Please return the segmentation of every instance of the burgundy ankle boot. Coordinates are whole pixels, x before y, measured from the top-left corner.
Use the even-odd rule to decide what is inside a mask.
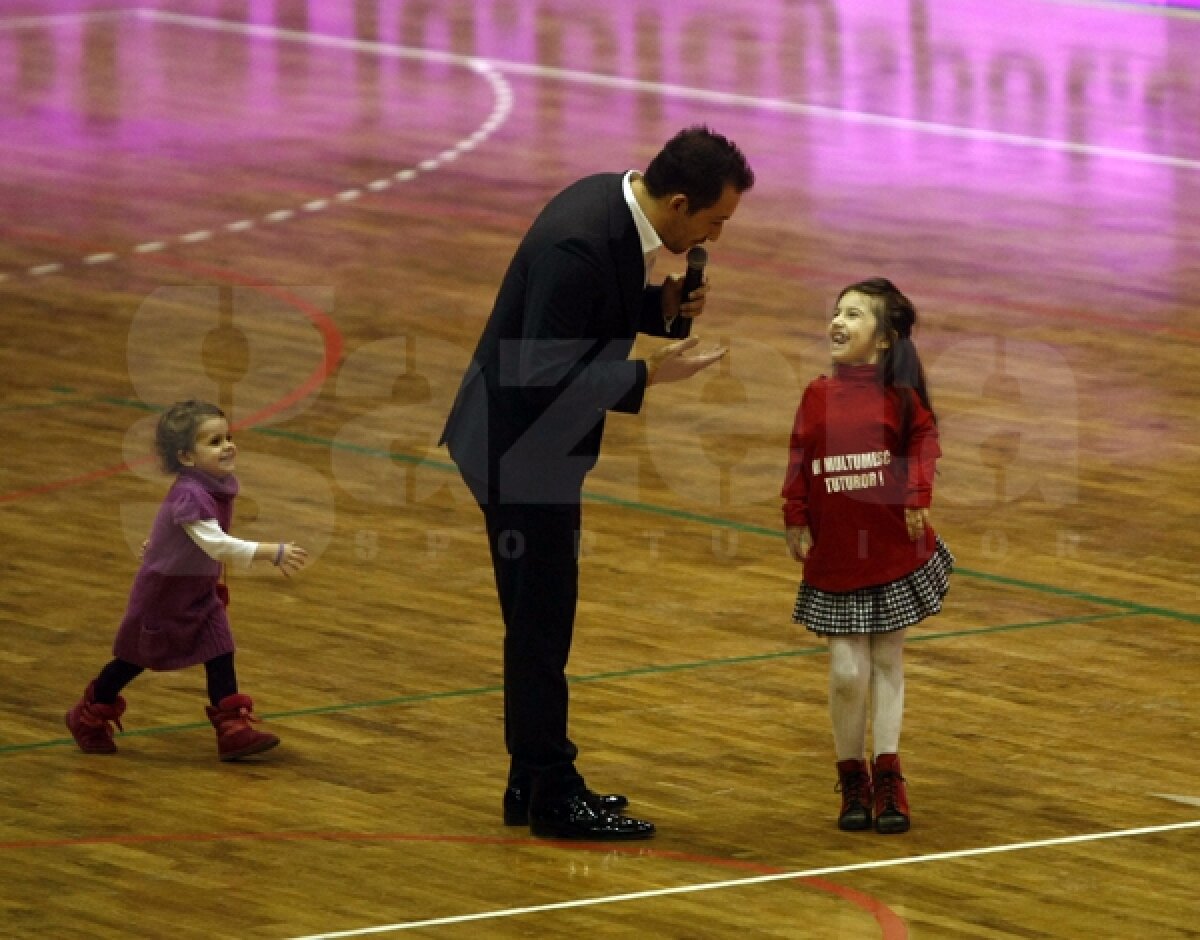
[[[876,757],[874,767],[875,828],[877,832],[887,834],[903,833],[910,829],[910,816],[905,779],[902,774],[898,754],[881,754]]]
[[[114,704],[97,703],[94,698],[95,681],[91,681],[79,702],[66,713],[65,722],[79,748],[86,753],[115,753],[117,749],[110,723],[115,723],[118,729],[123,730],[120,719],[126,709],[126,701],[119,694]]]
[[[257,731],[250,725],[260,720],[252,714],[253,702],[249,695],[235,694],[226,697],[220,701],[217,707],[206,706],[207,715],[217,733],[218,754],[221,761],[232,761],[271,749],[281,742],[275,734]]]
[[[869,829],[871,825],[872,784],[866,761],[861,759],[837,761],[839,781],[837,788],[842,793],[842,805],[838,820],[839,829],[847,831],[859,831]]]

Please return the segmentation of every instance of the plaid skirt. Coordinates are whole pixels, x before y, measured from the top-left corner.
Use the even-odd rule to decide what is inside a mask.
[[[936,551],[925,564],[907,576],[886,584],[845,592],[826,592],[801,583],[793,611],[792,621],[821,636],[884,633],[905,628],[939,612],[949,587],[949,576],[956,561],[940,537],[936,537]]]

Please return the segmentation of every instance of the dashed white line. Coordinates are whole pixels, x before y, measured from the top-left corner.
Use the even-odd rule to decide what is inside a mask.
[[[386,191],[396,182],[410,182],[422,172],[431,172],[478,146],[506,121],[512,110],[514,97],[506,78],[486,60],[430,50],[418,49],[385,43],[359,41],[210,18],[181,15],[146,9],[124,11],[145,19],[196,29],[206,29],[241,35],[366,52],[382,56],[391,56],[438,62],[470,69],[487,79],[494,97],[493,107],[486,120],[468,136],[432,159],[423,160],[415,167],[401,169],[390,179],[378,179],[360,188],[347,189],[330,198],[313,199],[301,205],[299,211],[314,213],[328,209],[332,202],[347,203],[360,199],[364,190],[376,193]],[[141,243],[132,248],[132,254],[146,254],[165,250],[173,243],[188,245],[206,241],[214,237],[214,230],[199,230],[171,238]],[[298,209],[282,208],[265,214],[261,219],[272,224],[285,222],[297,217]],[[30,268],[23,272],[28,276],[42,276],[63,270],[64,263],[52,263]],[[217,227],[228,233],[245,232],[255,227],[255,220],[243,219]],[[120,257],[116,252],[96,252],[81,260],[90,265],[117,261]],[[77,13],[62,16],[63,21],[87,18]],[[42,22],[53,22],[54,18],[36,18]],[[8,280],[10,275],[2,274],[0,280]],[[0,18],[0,28],[6,23]]]

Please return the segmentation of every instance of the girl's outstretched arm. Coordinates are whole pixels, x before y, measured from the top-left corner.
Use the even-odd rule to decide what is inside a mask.
[[[225,563],[231,563],[238,567],[247,568],[256,560],[269,560],[287,576],[297,573],[306,566],[308,557],[307,550],[291,542],[285,543],[256,542],[239,539],[223,531],[215,519],[184,523],[184,528],[192,539],[210,558]]]

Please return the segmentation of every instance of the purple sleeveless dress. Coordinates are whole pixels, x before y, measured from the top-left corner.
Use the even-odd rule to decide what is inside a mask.
[[[120,659],[151,670],[171,670],[197,665],[234,650],[234,643],[224,603],[218,593],[221,564],[204,553],[183,529],[181,524],[215,518],[224,531],[229,532],[238,483],[234,475],[219,479],[199,471],[184,467],[166,495],[156,516],[141,566],[133,582],[126,611],[114,641],[113,654]]]

